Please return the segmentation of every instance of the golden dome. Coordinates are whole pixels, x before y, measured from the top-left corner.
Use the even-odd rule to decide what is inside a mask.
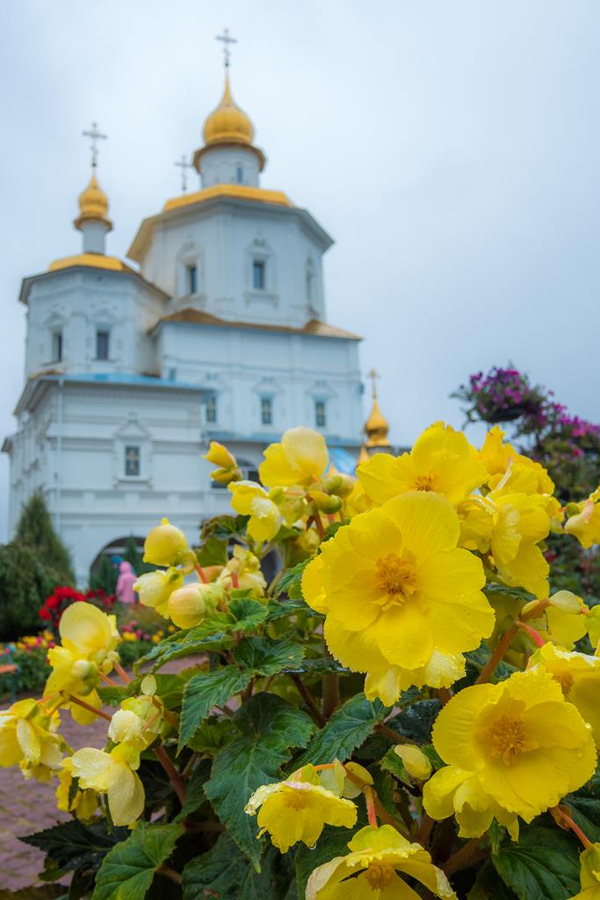
[[[83,222],[91,220],[100,221],[106,224],[109,230],[112,229],[112,223],[108,217],[108,211],[109,205],[107,196],[100,187],[94,173],[92,173],[89,184],[79,196],[79,202],[80,214],[74,223],[75,227],[81,230],[81,226]]]
[[[371,448],[392,447],[388,439],[389,424],[382,414],[379,408],[376,396],[374,395],[371,412],[365,424],[364,429],[367,436],[366,448]]]
[[[248,116],[236,105],[231,96],[228,73],[225,73],[225,86],[223,95],[219,105],[207,118],[204,126],[203,137],[206,145],[213,145],[223,143],[234,143],[251,145],[254,135],[254,128]]]

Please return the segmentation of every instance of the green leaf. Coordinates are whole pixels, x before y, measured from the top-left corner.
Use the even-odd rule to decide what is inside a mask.
[[[349,674],[350,670],[344,667],[336,660],[332,657],[322,657],[313,659],[305,659],[297,666],[293,668],[286,667],[285,671],[297,674],[305,674],[309,676],[319,677],[325,674]]]
[[[209,897],[218,900],[286,900],[292,875],[289,856],[280,854],[273,846],[269,847],[262,862],[261,871],[257,872],[246,857],[242,855],[228,834],[223,834],[209,852],[192,860],[183,870],[183,900],[204,900]]]
[[[260,786],[278,780],[281,765],[289,759],[290,748],[306,746],[314,730],[314,724],[307,715],[293,708],[280,698],[272,694],[260,693],[250,698],[236,713],[232,720],[240,734],[215,756],[210,782],[205,784],[205,791],[222,823],[226,825],[240,849],[250,858],[257,868],[262,848],[256,838],[257,830],[256,819],[244,813],[244,807],[252,793]]]
[[[401,734],[409,740],[418,744],[426,744],[431,742],[431,733],[433,725],[442,705],[438,699],[431,699],[419,701],[409,706],[387,723],[389,727]]]
[[[183,827],[178,825],[153,825],[140,821],[128,839],[115,846],[106,856],[96,878],[96,886],[91,900],[142,900],[150,887],[157,869],[166,862],[173,852],[177,840],[183,832]]]
[[[256,629],[266,620],[268,613],[268,609],[266,605],[248,596],[248,592],[236,591],[232,591],[232,598],[229,603],[228,611],[231,618],[231,630],[244,633]]]
[[[268,621],[272,621],[289,616],[301,613],[308,617],[316,617],[324,618],[322,614],[318,613],[306,604],[304,600],[291,599],[289,600],[280,600],[270,602],[268,608]]]
[[[203,524],[201,534],[201,540],[205,540],[211,536],[224,540],[235,537],[244,537],[247,523],[249,520],[250,516],[239,516],[223,515],[214,517]]]
[[[581,828],[584,833],[593,843],[600,842],[600,801],[592,797],[586,797],[576,796],[568,798],[568,805],[570,813],[576,824]]]
[[[556,827],[535,826],[522,827],[518,843],[508,842],[492,858],[496,870],[503,880],[516,894],[522,900],[567,900],[580,890],[580,881],[579,850],[576,840]]]
[[[125,839],[129,832],[128,828],[114,828],[110,834],[106,822],[85,826],[75,818],[56,826],[18,839],[45,852],[61,869],[68,870],[79,865],[83,857],[91,861],[98,860],[120,841]]]
[[[338,856],[345,856],[348,852],[348,844],[359,827],[358,823],[356,828],[350,829],[326,826],[323,831],[315,847],[311,849],[302,844],[298,845],[295,856],[296,876],[296,883],[299,897],[304,898],[308,879],[313,870]]]
[[[284,670],[293,670],[301,664],[304,652],[302,647],[292,641],[279,639],[274,641],[264,637],[243,638],[233,652],[233,657],[240,666],[251,669],[257,674],[264,676],[276,674]]]
[[[183,696],[179,733],[178,752],[182,749],[194,734],[208,714],[211,708],[224,704],[231,696],[245,688],[253,677],[253,671],[248,669],[243,671],[234,666],[228,666],[209,672],[202,672],[192,677],[186,685]]]
[[[301,600],[303,597],[301,589],[301,582],[303,573],[309,560],[305,560],[300,563],[286,570],[279,580],[273,595],[276,600],[280,595],[285,594],[291,599]]]
[[[200,760],[186,784],[186,797],[185,802],[180,812],[177,817],[177,821],[182,821],[193,813],[207,800],[204,791],[204,785],[210,776],[211,762],[208,758]]]
[[[500,880],[491,862],[487,862],[479,872],[475,883],[467,896],[467,900],[519,900],[513,891]]]
[[[199,565],[203,567],[215,565],[225,566],[228,562],[227,541],[220,539],[213,535],[209,537],[203,542],[201,547],[196,550],[196,555]]]
[[[301,758],[293,764],[298,768],[309,763],[318,764],[330,763],[336,758],[342,762],[349,758],[353,751],[367,739],[377,725],[384,717],[386,709],[380,701],[369,702],[362,693],[348,700],[331,718],[327,724],[317,735]]]
[[[55,900],[55,898],[66,897],[64,885],[55,885],[48,884],[40,886],[32,886],[13,891],[0,889],[0,900]]]

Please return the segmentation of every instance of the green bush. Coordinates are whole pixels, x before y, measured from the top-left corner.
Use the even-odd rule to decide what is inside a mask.
[[[14,675],[10,674],[0,675],[0,701],[4,701],[14,691],[18,693],[40,693],[51,670],[46,660],[48,650],[43,648],[33,648],[26,650],[15,650],[11,656],[11,661],[18,667],[18,672]],[[3,656],[2,662],[8,662],[7,658]]]

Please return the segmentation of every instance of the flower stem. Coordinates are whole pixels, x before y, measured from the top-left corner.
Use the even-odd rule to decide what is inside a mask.
[[[425,813],[423,813],[420,824],[418,833],[416,839],[423,847],[427,846],[432,831],[435,824],[435,820]]]
[[[326,723],[326,719],[318,708],[314,699],[304,684],[299,674],[289,673],[291,679],[294,683],[306,705],[311,715],[315,722],[319,727],[323,727]]]
[[[93,706],[78,698],[72,695],[68,695],[69,701],[106,720],[111,722],[111,716],[107,714]]]
[[[195,564],[195,569],[201,582],[206,584],[209,583],[209,579],[203,569],[199,564]]]
[[[107,684],[112,687],[118,687],[117,683],[110,678],[106,675],[102,673],[100,673],[100,677],[102,681],[103,681]]]
[[[574,821],[564,806],[557,805],[549,810],[556,823],[562,828],[566,830],[571,830],[579,839],[586,849],[593,845],[592,843],[582,830]]]
[[[462,868],[467,868],[470,864],[475,862],[477,855],[481,848],[481,843],[484,837],[478,837],[470,840],[465,844],[444,863],[441,867],[445,874],[449,875]]]
[[[340,700],[339,689],[339,677],[337,673],[328,673],[323,676],[322,684],[323,696],[323,715],[326,721],[330,718],[339,704]]]
[[[363,790],[365,797],[367,810],[367,814],[369,823],[372,827],[377,828],[378,824],[377,816],[375,808],[375,802],[374,793],[372,787],[368,785],[366,785]]]
[[[402,735],[383,723],[378,723],[375,727],[376,730],[395,743],[404,744],[414,744],[415,742]]]
[[[519,623],[515,620],[501,638],[493,653],[476,680],[475,684],[487,683],[501,661],[510,644],[517,633],[519,628]]]
[[[520,628],[527,632],[532,639],[538,647],[543,647],[546,642],[536,630],[524,622],[518,622],[519,629]]]
[[[182,805],[186,802],[186,790],[184,781],[180,774],[176,769],[163,746],[159,746],[153,749],[155,754],[169,778],[174,789]]]
[[[131,679],[127,673],[124,669],[119,661],[115,661],[114,666],[115,670],[124,682],[126,684],[130,683]]]

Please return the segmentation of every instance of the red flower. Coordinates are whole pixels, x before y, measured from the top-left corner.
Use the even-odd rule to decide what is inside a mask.
[[[43,607],[39,610],[39,614],[42,619],[48,621],[52,619],[52,614],[44,607]]]

